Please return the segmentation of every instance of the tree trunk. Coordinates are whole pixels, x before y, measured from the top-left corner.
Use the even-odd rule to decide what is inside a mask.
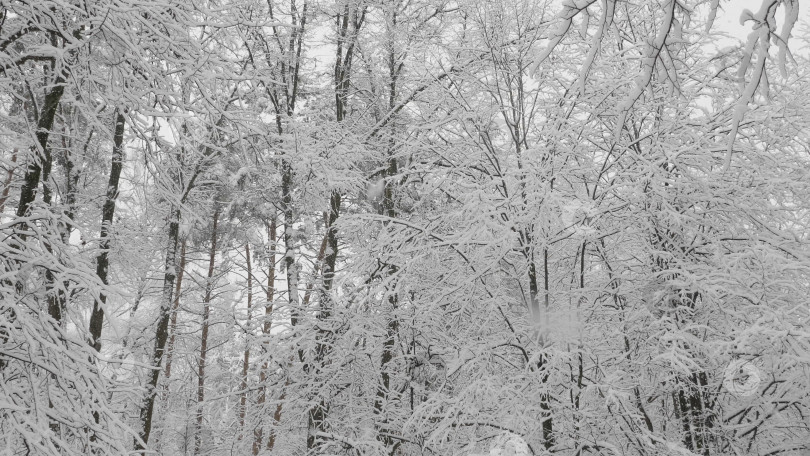
[[[8,199],[13,179],[14,173],[18,166],[17,163],[19,153],[19,149],[15,147],[13,150],[11,158],[11,165],[7,170],[7,174],[0,197],[0,215],[5,211],[5,205]],[[9,109],[8,116],[11,118],[22,115],[28,117],[26,111],[26,103],[13,96],[14,100]]]
[[[49,187],[46,182],[50,173],[52,157],[48,142],[49,136],[52,129],[57,109],[64,91],[65,77],[61,74],[56,77],[53,85],[46,95],[37,124],[36,136],[38,147],[32,147],[32,155],[25,174],[17,210],[17,217],[25,217],[30,215],[30,209],[36,197],[36,191],[41,179],[45,182],[43,188],[43,201],[49,205],[51,196]],[[65,297],[63,290],[54,287],[55,278],[51,269],[46,269],[45,273],[49,316],[60,325],[63,318]],[[26,236],[23,232],[19,237],[21,241],[25,241]],[[50,246],[46,244],[46,249],[50,250]]]
[[[320,371],[328,356],[330,332],[324,328],[332,313],[331,293],[338,254],[338,242],[336,222],[340,215],[342,195],[338,190],[332,190],[330,196],[330,205],[326,223],[326,232],[320,255],[323,259],[322,280],[318,318],[323,323],[319,324],[316,339],[315,363]],[[336,50],[334,73],[335,101],[335,117],[338,124],[343,122],[348,102],[348,91],[350,86],[351,70],[357,35],[364,21],[366,6],[352,8],[347,2],[337,20],[338,38]],[[328,402],[322,397],[317,405],[313,406],[308,414],[308,426],[314,431],[308,435],[307,448],[312,450],[317,444],[316,434],[325,430],[324,426],[328,410]]]
[[[164,278],[160,314],[156,331],[155,342],[151,364],[151,371],[147,385],[147,394],[140,412],[140,420],[142,428],[140,435],[140,440],[136,439],[135,448],[138,453],[143,454],[148,444],[151,430],[161,362],[168,337],[168,329],[171,312],[173,294],[176,275],[176,257],[181,213],[179,207],[173,207],[171,213],[168,234],[168,244],[164,267]]]
[[[79,180],[82,174],[81,169],[76,169],[75,155],[71,150],[74,144],[73,140],[68,141],[70,134],[67,125],[63,125],[63,133],[61,138],[62,148],[62,154],[58,156],[58,162],[62,165],[64,173],[64,189],[63,196],[64,214],[68,220],[59,223],[60,231],[62,238],[62,242],[67,245],[70,241],[70,237],[73,230],[73,222],[75,215]],[[95,133],[95,129],[91,127],[89,133],[82,149],[82,156],[85,157],[90,144]],[[69,116],[65,108],[61,108],[62,116],[65,117]],[[112,160],[114,160],[115,149],[113,155]],[[113,119],[117,119],[117,110],[116,115]]]
[[[169,328],[170,335],[168,341],[168,345],[166,351],[165,375],[166,380],[170,380],[174,347],[176,339],[176,330],[180,301],[182,282],[186,265],[186,251],[187,239],[184,239],[181,244],[180,261],[178,274],[175,287],[174,300],[171,312],[171,318]]]
[[[211,296],[213,288],[213,278],[217,245],[217,230],[219,211],[217,207],[214,212],[208,272],[204,299],[203,302],[203,315],[198,376],[197,403],[197,408],[194,455],[200,454],[201,446],[203,415],[203,408],[205,397],[205,371],[207,356]]]
[[[275,287],[275,271],[276,249],[277,230],[275,217],[273,218],[270,225],[267,229],[268,241],[270,243],[269,264],[268,273],[264,322],[262,332],[266,339],[269,336],[272,324],[272,317]],[[266,384],[268,364],[267,359],[268,345],[265,339],[262,348],[265,358],[260,371],[260,384],[259,395],[257,403],[258,410],[262,410],[266,399]],[[259,425],[254,433],[253,456],[258,455],[262,445],[263,437],[263,427]],[[267,449],[271,451],[275,442],[275,432],[271,431],[268,438]],[[273,417],[276,424],[280,421],[282,407],[279,403]]]
[[[319,309],[317,317],[320,322],[316,335],[316,346],[314,363],[316,367],[315,372],[323,372],[322,367],[327,358],[330,344],[329,339],[331,335],[329,330],[324,328],[331,315],[331,299],[330,292],[332,287],[338,250],[337,231],[335,225],[340,212],[341,196],[339,192],[332,190],[330,198],[330,211],[327,220],[326,233],[320,254],[325,258],[322,273],[323,280],[320,292]],[[309,434],[307,440],[307,448],[311,450],[317,446],[317,433],[325,431],[324,426],[328,411],[328,404],[325,398],[321,397],[317,405],[312,406],[308,414],[308,428],[314,431]]]
[[[17,160],[18,154],[18,149],[14,148],[11,160],[12,165],[7,171],[7,176],[3,188],[2,195],[0,195],[0,215],[4,212],[5,208],[5,204],[8,198],[9,193]]]
[[[170,382],[175,341],[176,339],[176,330],[180,301],[182,282],[186,265],[186,252],[187,238],[183,238],[180,251],[179,270],[177,275],[170,321],[168,330],[169,336],[165,353],[164,380],[160,387],[160,400],[163,404],[164,410],[168,409]],[[159,446],[162,442],[162,433],[155,434],[155,442],[156,450],[160,453]]]
[[[389,428],[389,421],[386,415],[386,405],[390,396],[391,380],[390,365],[394,358],[395,347],[399,324],[398,318],[394,314],[398,306],[398,295],[392,291],[388,297],[392,315],[388,319],[380,366],[380,384],[378,385],[374,405],[374,413],[382,418],[378,428],[378,438],[388,449],[395,445],[393,439],[388,435],[394,430]],[[394,178],[398,173],[398,164],[396,159],[393,155],[393,146],[389,150],[388,165],[385,172],[384,196],[382,210],[383,214],[390,218],[398,217],[395,199],[396,193]],[[392,275],[397,272],[398,266],[389,264],[383,274]],[[391,222],[385,222],[386,226]]]
[[[295,250],[294,230],[295,216],[292,201],[293,172],[289,157],[285,158],[282,163],[282,199],[281,203],[284,220],[284,230],[283,239],[285,250],[284,260],[287,278],[288,298],[291,314],[291,322],[292,326],[296,326],[300,317],[299,303],[300,304],[298,289],[299,275],[298,265],[295,259]]]
[[[320,273],[328,242],[328,229],[322,240],[314,265],[312,274],[314,278]],[[302,302],[302,307],[306,308],[310,301],[315,284],[315,280],[311,280],[307,285]],[[329,220],[328,215],[324,214],[324,222],[328,228],[329,225]]]
[[[118,110],[115,119],[111,168],[106,193],[106,197],[102,212],[102,216],[99,247],[101,252],[98,256],[96,262],[96,274],[104,285],[108,285],[110,234],[117,201],[119,182],[123,164],[123,140],[125,125],[125,118],[122,112]],[[101,339],[103,326],[104,308],[107,296],[102,289],[96,302],[95,300],[90,320],[90,342],[97,352],[101,350]]]
[[[541,395],[540,407],[544,411],[543,432],[544,446],[548,451],[554,446],[555,442],[553,432],[553,423],[550,406],[550,396],[547,392]],[[544,311],[547,315],[549,304],[549,278],[548,255],[548,249],[544,247],[543,254],[544,280]],[[542,371],[546,362],[545,356],[542,353],[539,358],[538,369]],[[546,368],[542,375],[543,384],[548,387],[548,369]]]
[[[247,287],[246,336],[242,375],[239,416],[239,422],[240,432],[239,439],[241,440],[243,436],[242,430],[244,429],[246,410],[249,365],[250,357],[250,340],[252,333],[251,323],[252,301],[252,271],[250,250],[249,243],[245,242],[245,247],[247,275]]]
[[[286,397],[286,389],[289,385],[289,378],[286,379],[282,392],[279,397],[279,401],[274,412],[273,418],[276,425],[280,423],[283,406],[282,408],[282,404]],[[275,443],[276,435],[275,431],[270,433],[268,440],[267,449],[268,451],[272,451],[274,447]],[[253,454],[258,454],[256,449]]]
[[[20,197],[17,210],[17,217],[23,217],[29,215],[30,207],[35,198],[40,179],[47,180],[50,169],[51,154],[48,144],[49,135],[53,127],[56,111],[64,92],[65,76],[60,74],[56,79],[45,97],[44,104],[41,110],[37,124],[36,138],[39,147],[31,148],[34,156],[29,162],[20,192]],[[49,201],[50,197],[49,191],[44,190],[43,198]]]
[[[391,436],[396,431],[390,428],[390,424],[386,408],[390,398],[391,386],[391,362],[393,361],[399,322],[395,313],[399,303],[398,296],[394,290],[389,290],[388,301],[391,307],[386,327],[386,333],[380,363],[380,378],[375,397],[373,413],[378,416],[377,431],[377,439],[393,454],[395,444]],[[389,136],[386,154],[387,160],[383,175],[383,198],[380,213],[388,218],[393,219],[398,217],[397,199],[397,186],[395,178],[399,172],[397,159],[395,153],[396,122],[393,118],[388,126]],[[402,69],[402,64],[398,62],[396,48],[394,40],[397,24],[397,10],[393,9],[390,13],[390,22],[386,20],[388,39],[388,115],[393,116],[396,110],[396,101],[398,93],[398,78]],[[381,274],[390,276],[396,273],[398,268],[396,264],[387,264]],[[390,222],[386,221],[383,226],[388,226]]]

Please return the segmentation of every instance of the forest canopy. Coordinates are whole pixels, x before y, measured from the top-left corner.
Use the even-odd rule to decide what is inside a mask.
[[[719,27],[733,0],[2,0],[0,9],[0,453],[6,455],[549,455],[807,455],[810,451],[810,73],[807,24],[800,21],[799,0],[757,0],[737,18],[745,34],[739,40]]]

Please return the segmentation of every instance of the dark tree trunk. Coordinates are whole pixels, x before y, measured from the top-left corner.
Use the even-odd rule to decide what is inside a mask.
[[[249,243],[245,242],[245,246],[247,277],[247,287],[246,336],[242,375],[242,382],[240,388],[241,393],[240,396],[239,422],[240,432],[239,439],[241,440],[243,436],[242,430],[244,429],[247,403],[247,395],[248,379],[250,356],[250,348],[252,331],[251,324],[252,302],[252,269]]]
[[[151,370],[148,381],[146,397],[140,411],[140,420],[142,427],[140,435],[140,441],[136,439],[135,448],[138,453],[143,455],[149,442],[153,420],[155,401],[157,394],[157,386],[160,374],[160,367],[168,337],[168,327],[171,314],[172,300],[176,275],[176,257],[181,213],[179,207],[174,207],[171,211],[168,234],[168,244],[164,268],[164,280],[160,313],[155,338],[155,342],[151,364]]]
[[[17,212],[17,217],[26,217],[29,213],[31,204],[35,201],[37,187],[40,182],[40,177],[44,181],[48,179],[51,166],[51,154],[48,143],[49,136],[52,129],[57,109],[64,91],[65,76],[59,74],[45,97],[44,104],[41,110],[37,124],[36,138],[38,147],[31,148],[34,156],[29,162],[21,189]],[[50,196],[47,184],[43,192],[43,199],[49,202]]]
[[[348,102],[348,93],[350,85],[351,70],[357,35],[364,21],[366,6],[352,8],[347,2],[341,14],[337,16],[337,27],[338,37],[334,70],[335,104],[336,122],[341,123],[345,118],[345,112]],[[326,223],[326,233],[320,255],[323,259],[321,296],[318,317],[319,321],[326,322],[331,316],[331,294],[338,254],[338,242],[336,222],[340,215],[342,195],[339,191],[333,190],[330,195],[330,205]],[[311,408],[308,417],[308,425],[312,432],[308,435],[307,448],[312,450],[317,444],[316,434],[323,431],[328,411],[327,401],[322,397],[317,404]],[[324,329],[325,324],[320,324],[316,339],[315,365],[319,368],[327,361],[330,333]],[[305,303],[309,300],[305,296]]]
[[[49,136],[54,124],[55,115],[64,91],[64,76],[60,74],[55,80],[53,85],[47,93],[38,119],[36,132],[37,146],[32,147],[32,156],[26,170],[16,213],[18,217],[25,217],[30,215],[30,209],[35,199],[40,180],[44,181],[43,190],[43,201],[50,205],[51,195],[47,182],[52,164],[52,157],[48,142]],[[60,325],[63,318],[65,297],[63,290],[54,286],[56,279],[51,269],[47,269],[45,273],[47,285],[48,315]],[[21,233],[20,240],[24,242],[26,235]],[[46,244],[46,248],[50,250],[50,246]]]
[[[378,433],[378,439],[388,448],[392,449],[396,442],[388,435],[394,430],[390,429],[385,409],[387,403],[390,396],[391,380],[390,370],[393,369],[390,365],[395,355],[395,347],[399,324],[398,318],[395,314],[399,304],[397,292],[391,291],[388,297],[392,315],[390,316],[386,326],[386,337],[383,343],[383,349],[380,366],[380,384],[377,389],[374,405],[374,413],[382,417]],[[394,218],[399,217],[396,205],[396,193],[394,177],[398,174],[398,164],[396,158],[392,156],[393,147],[389,152],[390,156],[384,178],[385,179],[382,211],[387,217]],[[392,275],[396,273],[398,269],[396,265],[388,265],[383,274]]]
[[[400,298],[394,290],[389,290],[388,301],[391,308],[386,327],[386,332],[380,364],[380,378],[374,403],[374,414],[380,417],[377,426],[377,438],[388,450],[392,455],[396,448],[396,444],[390,435],[395,433],[397,429],[392,429],[386,408],[391,396],[391,372],[393,368],[391,364],[395,356],[396,337],[398,333],[399,321],[396,314]],[[387,163],[382,177],[384,182],[382,206],[380,210],[380,214],[392,219],[398,218],[397,189],[396,177],[399,173],[398,162],[395,152],[396,120],[392,117],[396,114],[396,103],[398,92],[398,79],[403,65],[398,63],[393,37],[389,35],[388,62],[388,114],[392,119],[388,126],[389,133],[387,149]],[[380,275],[389,276],[396,274],[398,266],[394,264],[386,264]],[[389,27],[397,27],[397,10],[392,10]],[[387,33],[392,34],[394,30],[389,28]],[[386,221],[385,226],[391,223]]]
[[[99,247],[101,251],[96,260],[96,273],[104,285],[108,285],[110,234],[119,190],[119,182],[122,169],[124,156],[123,147],[123,141],[125,125],[125,117],[120,110],[116,113],[113,143],[112,160],[106,193],[106,197],[102,212],[102,216]],[[101,339],[103,326],[104,308],[107,298],[103,289],[99,294],[99,298],[95,301],[90,320],[90,328],[91,344],[97,351],[101,351]]]
[[[269,336],[272,324],[272,317],[275,289],[275,271],[277,228],[275,217],[267,229],[268,240],[270,247],[265,310],[264,321],[262,332],[265,337]],[[262,410],[266,400],[266,385],[268,365],[267,359],[268,345],[265,341],[262,346],[265,359],[260,370],[260,388],[257,403],[259,410]],[[263,428],[260,424],[257,428],[254,435],[253,452],[254,456],[259,454],[262,445],[263,437]],[[281,403],[279,403],[274,414],[274,420],[275,424],[279,424],[281,417],[282,407]],[[275,441],[275,432],[270,432],[267,444],[267,450],[272,451]]]
[[[195,442],[194,455],[200,454],[202,441],[203,408],[205,397],[205,372],[207,357],[210,311],[210,305],[213,288],[213,280],[214,270],[217,248],[217,229],[219,212],[219,208],[216,208],[214,213],[207,279],[203,304],[203,315],[201,337],[200,353],[198,371],[197,408]]]
[[[292,197],[293,175],[292,165],[289,158],[285,158],[282,163],[282,198],[281,203],[284,220],[284,228],[283,239],[285,250],[284,260],[287,278],[288,300],[291,312],[291,325],[296,326],[300,317],[298,290],[298,283],[299,275],[298,266],[294,256],[294,230],[295,216],[292,204]]]

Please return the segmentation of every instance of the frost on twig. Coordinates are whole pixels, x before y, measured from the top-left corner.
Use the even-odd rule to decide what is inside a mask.
[[[798,20],[799,14],[799,7],[798,0],[786,0],[782,3],[785,5],[785,21],[781,33],[778,38],[777,43],[779,49],[778,60],[782,77],[787,77],[786,63],[789,52],[788,46],[787,44],[793,28]]]
[[[603,0],[602,14],[600,18],[600,23],[598,28],[592,38],[590,47],[588,53],[580,71],[579,80],[580,93],[584,94],[587,77],[593,64],[597,52],[599,48],[605,30],[611,25],[615,8],[615,0]]]
[[[647,54],[643,61],[644,66],[642,74],[638,77],[632,91],[626,100],[619,108],[619,117],[616,126],[615,137],[617,141],[619,138],[628,113],[650,82],[656,63],[674,21],[674,14],[677,1],[671,0],[667,6],[667,15],[664,20],[654,41],[647,49]]]

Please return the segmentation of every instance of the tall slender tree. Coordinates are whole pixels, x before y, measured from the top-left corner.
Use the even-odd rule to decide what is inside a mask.
[[[210,244],[208,270],[206,278],[205,293],[202,303],[203,306],[202,313],[200,352],[198,359],[198,376],[196,414],[196,422],[194,452],[195,455],[200,453],[202,449],[202,443],[205,397],[206,364],[208,353],[208,340],[210,324],[211,302],[214,285],[214,275],[217,252],[217,230],[220,208],[216,202],[212,222],[212,231]]]

